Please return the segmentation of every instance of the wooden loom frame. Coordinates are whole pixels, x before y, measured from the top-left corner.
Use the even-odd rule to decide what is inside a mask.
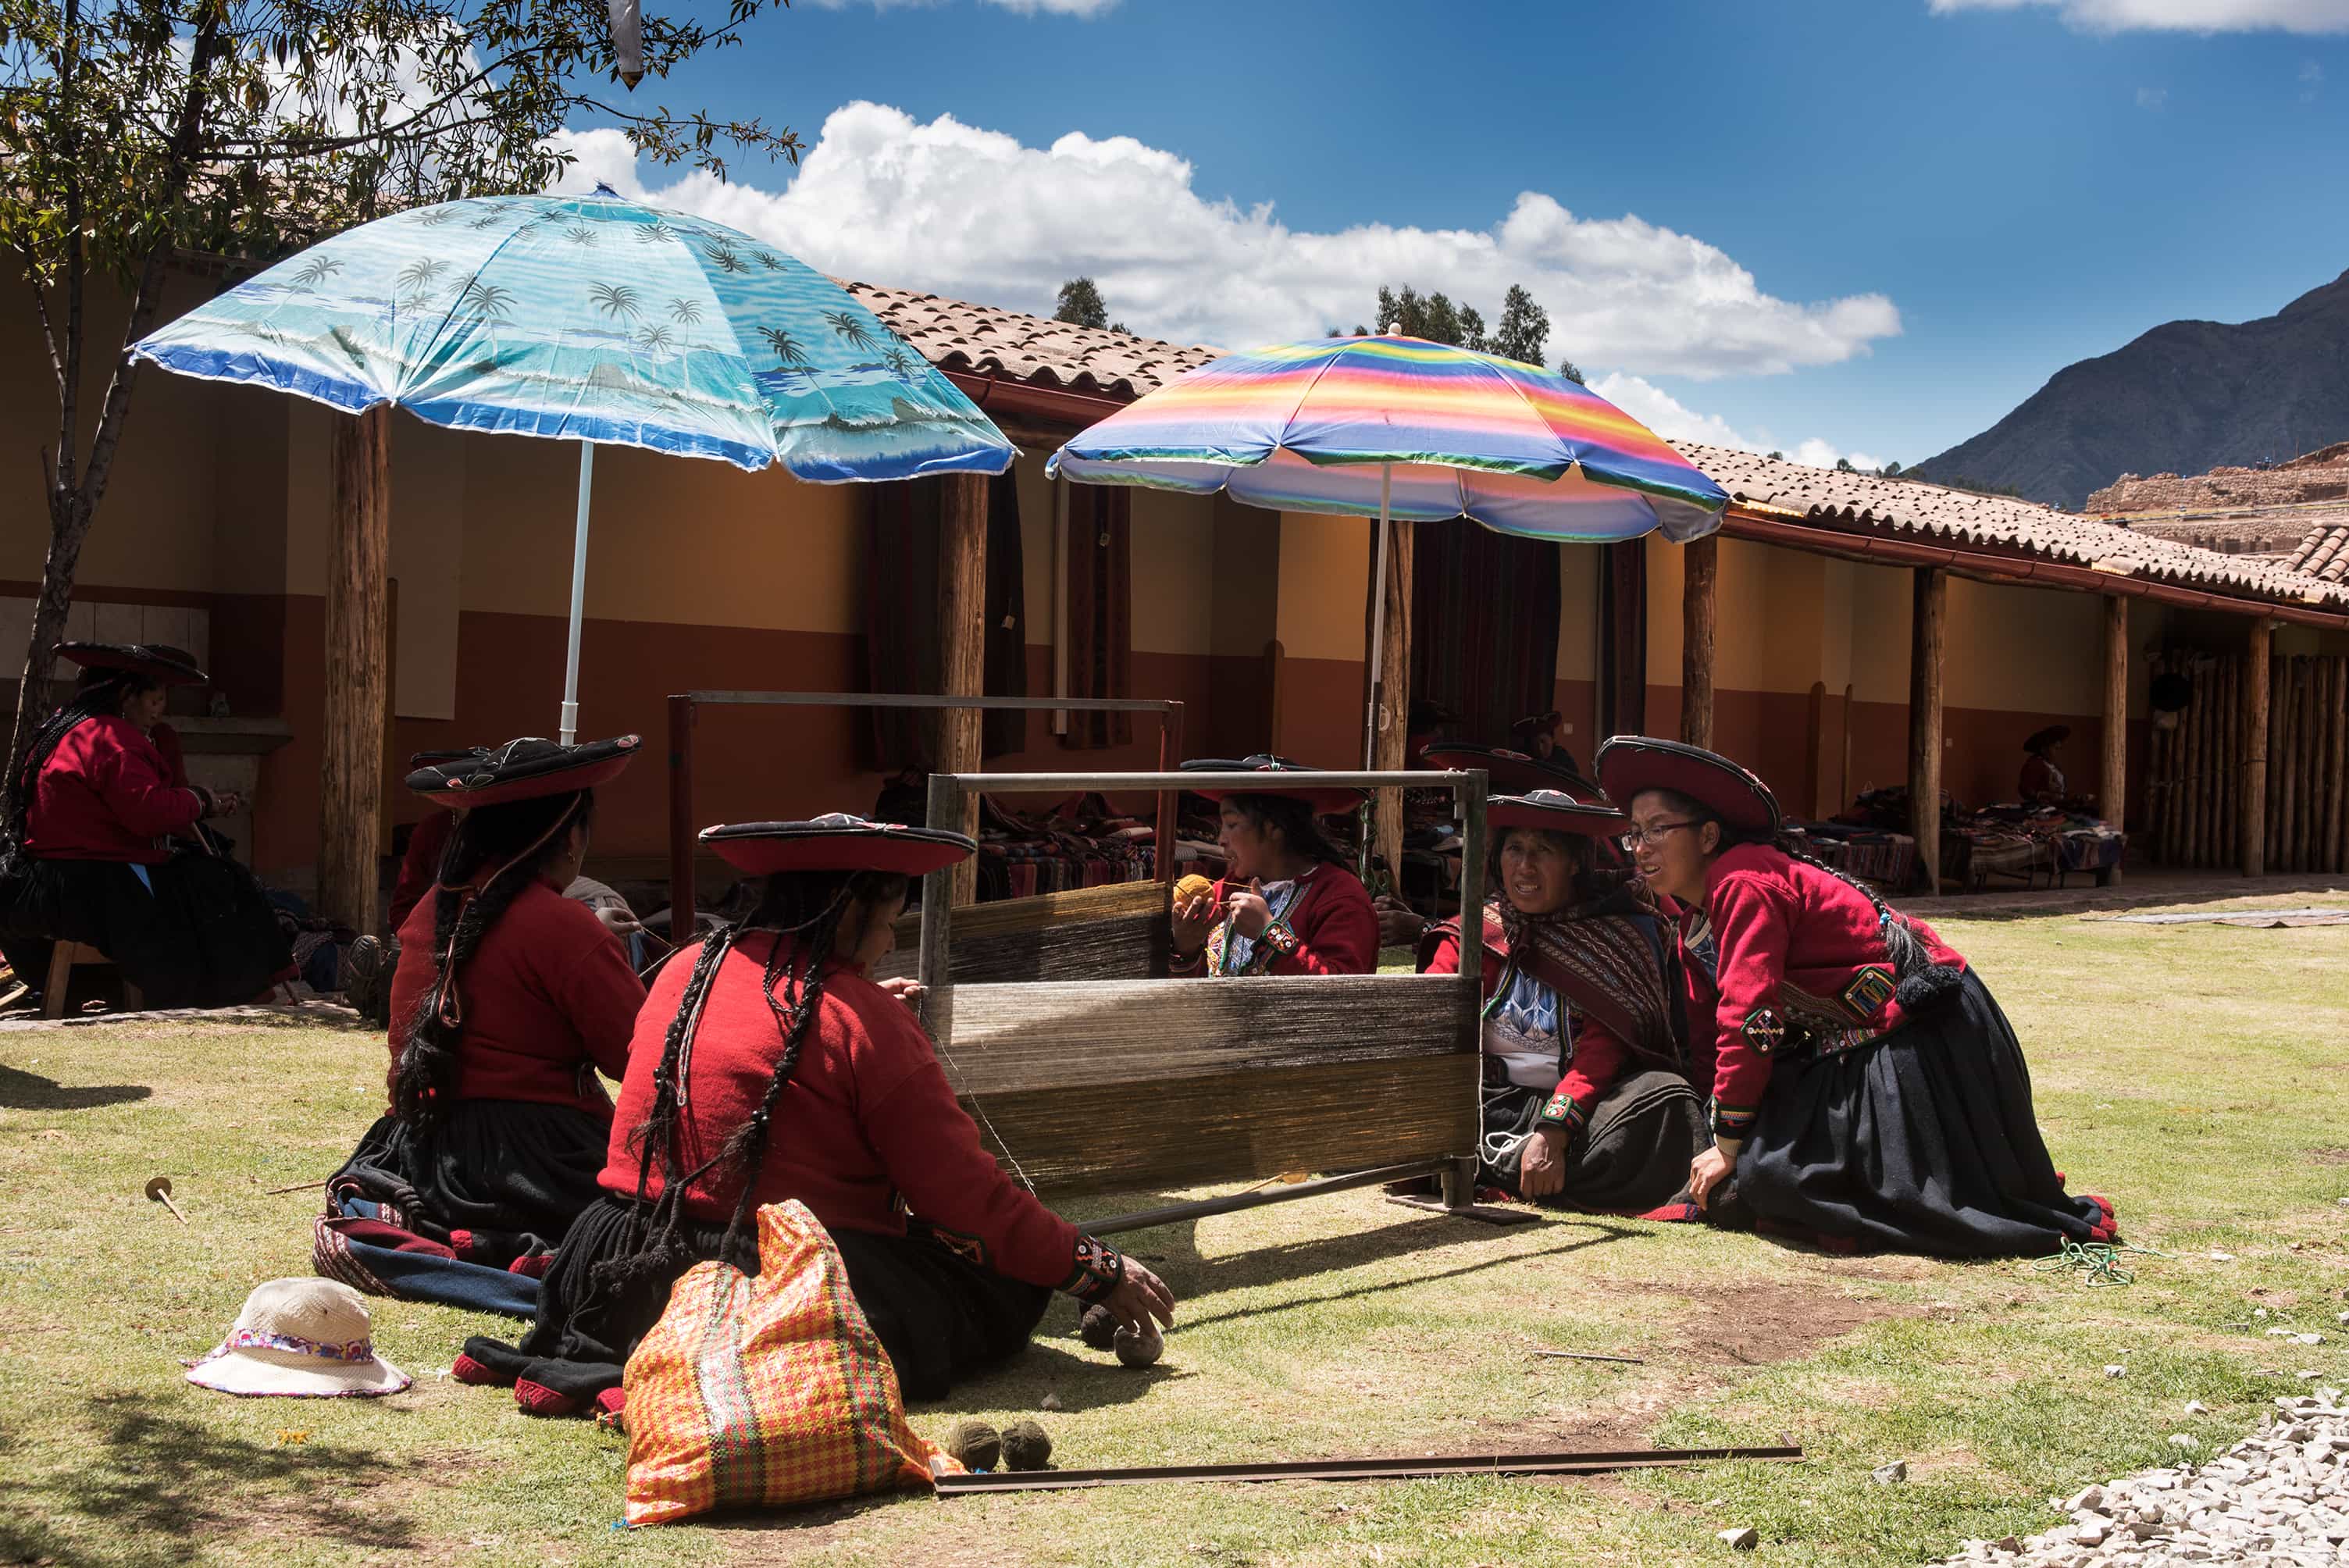
[[[1110,1234],[1375,1183],[1437,1176],[1442,1198],[1418,1206],[1484,1219],[1532,1217],[1473,1205],[1481,1110],[1482,921],[1463,921],[1457,975],[1256,977],[1222,983],[1180,978],[985,985],[956,980],[950,962],[952,870],[926,877],[919,921],[918,969],[925,1020],[951,1079],[1015,1171],[1019,1156],[997,1122],[1045,1131],[1065,1118],[1133,1150],[1125,1162],[1069,1163],[1064,1191],[1121,1191],[1160,1178],[1186,1184],[1268,1178],[1300,1169],[1343,1170],[1367,1157],[1373,1166],[1313,1181],[1109,1217],[1084,1225],[1091,1233]],[[1061,794],[1095,790],[1243,789],[1264,781],[1257,772],[932,774],[927,825],[952,828],[961,821],[968,792]],[[1458,803],[1463,841],[1462,908],[1483,907],[1487,776],[1483,770],[1316,772],[1315,782],[1346,788],[1449,788]],[[1349,1112],[1289,1129],[1296,1141],[1268,1140],[1289,1100],[1317,1097]],[[1231,1112],[1203,1102],[1195,1092],[1219,1079],[1277,1098]],[[1411,1048],[1397,1051],[1372,1024],[1404,1025]],[[957,994],[982,1026],[957,1038]],[[1171,837],[1159,845],[1162,870],[1174,865]],[[1165,1023],[1163,1033],[1131,1028],[1134,1017]]]

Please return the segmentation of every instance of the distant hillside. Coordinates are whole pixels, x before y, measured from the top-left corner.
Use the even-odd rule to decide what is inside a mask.
[[[2290,457],[2349,437],[2349,272],[2296,300],[2274,316],[2236,325],[2183,320],[2156,327],[2115,353],[2071,365],[1990,429],[1913,468],[1910,475],[1940,482],[2008,486],[2034,500],[2075,510],[2122,474],[2193,474]]]

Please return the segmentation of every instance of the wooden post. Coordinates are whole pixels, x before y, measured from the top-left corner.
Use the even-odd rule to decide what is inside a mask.
[[[1409,707],[1411,699],[1413,578],[1415,547],[1415,523],[1391,518],[1381,662],[1381,672],[1371,755],[1375,770],[1402,769],[1412,765],[1407,755]],[[1390,789],[1377,791],[1375,807],[1376,851],[1385,860],[1396,896],[1401,895],[1402,822],[1402,791]]]
[[[1680,738],[1683,743],[1712,749],[1713,730],[1713,687],[1718,534],[1708,534],[1683,546],[1684,579],[1682,657],[1682,702]]]
[[[324,629],[324,697],[319,854],[315,913],[365,934],[377,930],[386,715],[388,705],[388,622],[389,408],[380,406],[359,416],[332,416],[330,515]]]
[[[984,696],[986,540],[990,479],[985,475],[956,474],[946,478],[941,516],[939,579],[940,604],[941,695],[951,696]],[[939,714],[936,772],[973,775],[982,769],[983,713],[976,709],[947,709]],[[964,905],[976,901],[976,858],[960,862],[952,877],[952,903]],[[978,790],[962,792],[959,831],[976,835]]]
[[[1940,800],[1941,774],[1942,670],[1948,579],[1938,568],[1921,567],[1914,570],[1911,674],[1909,717],[1909,781],[1912,832],[1924,870],[1926,892],[1938,892],[1940,875]]]
[[[2329,748],[2327,822],[2328,857],[2324,869],[2336,873],[2349,869],[2349,774],[2344,774],[2344,763],[2349,763],[2349,658],[2335,656],[2327,661],[2332,676],[2329,706],[2332,727]]]
[[[2240,717],[2244,745],[2240,871],[2246,878],[2261,875],[2265,868],[2271,630],[2266,619],[2255,619],[2251,622],[2244,657],[2247,689]]]
[[[2102,765],[2099,782],[2099,809],[2103,817],[2118,828],[2123,827],[2126,810],[2127,699],[2129,665],[2128,601],[2118,595],[2106,595],[2104,603],[2105,680],[2104,684]]]

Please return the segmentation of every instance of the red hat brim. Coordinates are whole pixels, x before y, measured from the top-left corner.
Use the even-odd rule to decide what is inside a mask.
[[[472,809],[590,789],[616,778],[635,758],[641,745],[640,737],[631,735],[517,757],[507,755],[521,742],[509,742],[507,747],[423,755],[441,759],[410,772],[405,782],[409,789],[445,807]]]
[[[973,855],[977,847],[972,838],[947,830],[877,822],[843,814],[809,820],[720,824],[702,830],[698,839],[737,871],[750,876],[803,872],[871,872],[917,876],[949,867]]]
[[[1686,797],[1720,820],[1730,834],[1741,837],[1775,834],[1784,823],[1783,811],[1769,788],[1754,773],[1723,756],[1686,744],[1647,737],[1612,737],[1601,745],[1593,762],[1606,797],[1628,809],[1639,792],[1661,788]]]
[[[1545,789],[1520,795],[1495,796],[1487,802],[1487,828],[1495,834],[1512,828],[1561,831],[1596,839],[1619,835],[1629,828],[1629,820],[1622,811],[1608,805],[1580,801],[1561,791]]]
[[[1368,790],[1312,783],[1314,769],[1279,758],[1258,756],[1237,760],[1207,758],[1186,761],[1181,765],[1184,771],[1235,773],[1252,772],[1263,775],[1266,782],[1240,788],[1194,788],[1190,791],[1217,804],[1233,796],[1278,795],[1304,799],[1317,816],[1346,815],[1358,810],[1368,798]]]
[[[1510,749],[1464,743],[1444,742],[1423,748],[1421,759],[1438,769],[1486,771],[1491,789],[1497,794],[1522,795],[1546,791],[1596,795],[1597,785],[1563,766]]]
[[[120,645],[71,641],[56,644],[51,653],[86,669],[112,669],[138,675],[167,686],[208,684],[210,676],[191,662],[173,656],[160,648],[141,645]]]

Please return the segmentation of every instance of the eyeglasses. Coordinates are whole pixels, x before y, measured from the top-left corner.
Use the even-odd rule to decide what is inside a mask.
[[[1694,820],[1681,820],[1655,824],[1647,828],[1635,827],[1619,837],[1618,843],[1626,852],[1637,852],[1648,841],[1659,839],[1669,831],[1702,825]]]

